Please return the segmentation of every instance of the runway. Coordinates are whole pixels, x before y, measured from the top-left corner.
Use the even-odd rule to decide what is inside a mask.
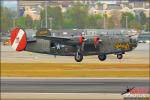
[[[6,93],[4,92],[11,93],[33,93],[117,93],[121,94],[122,92],[126,91],[127,87],[130,88],[134,87],[137,88],[149,88],[149,82],[148,78],[143,79],[123,78],[116,79],[114,78],[110,79],[100,78],[80,78],[82,79],[74,78],[75,79],[67,78],[63,79],[59,78],[60,79],[50,78],[43,79],[37,78],[5,78],[7,79],[3,78],[1,80],[1,92]]]

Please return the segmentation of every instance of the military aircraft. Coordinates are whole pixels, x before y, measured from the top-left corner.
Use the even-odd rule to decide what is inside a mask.
[[[122,59],[125,52],[131,51],[135,48],[137,47],[137,35],[131,35],[127,36],[119,35],[106,35],[101,34],[89,35],[81,34],[84,32],[82,31],[78,31],[76,30],[72,32],[73,34],[69,36],[53,36],[51,31],[50,31],[47,29],[41,29],[37,31],[35,35],[33,33],[33,35],[26,33],[23,29],[19,28],[16,28],[12,30],[11,35],[11,39],[10,39],[12,47],[17,51],[22,51],[22,50],[34,52],[50,54],[58,55],[73,56],[74,56],[74,58],[77,62],[81,62],[83,60],[83,56],[90,55],[98,55],[98,59],[101,61],[104,61],[107,57],[108,54],[116,54],[118,59]],[[80,33],[76,35],[74,35],[76,33]]]

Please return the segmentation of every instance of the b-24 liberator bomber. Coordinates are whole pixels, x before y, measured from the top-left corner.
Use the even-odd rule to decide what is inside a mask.
[[[33,39],[30,38],[32,37],[28,35],[23,29],[19,28],[14,28],[11,33],[11,37],[10,42],[11,40],[11,46],[17,51],[24,51],[22,50],[33,52],[50,54],[57,55],[74,56],[74,57],[77,62],[81,62],[83,60],[83,56],[90,55],[98,55],[98,59],[101,61],[107,60],[106,59],[108,54],[116,54],[118,59],[122,59],[125,52],[131,51],[135,48],[137,47],[137,34],[133,35],[126,36],[120,35],[105,35],[101,34],[91,35],[85,35],[81,33],[80,32],[80,35],[73,36],[75,35],[67,36],[53,36],[49,30],[47,29],[42,29],[38,30],[34,36],[32,36]]]

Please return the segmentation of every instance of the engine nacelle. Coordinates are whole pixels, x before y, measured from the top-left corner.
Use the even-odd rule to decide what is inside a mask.
[[[81,34],[79,37],[79,44],[82,45],[85,39]]]
[[[94,45],[97,46],[99,44],[100,40],[101,39],[97,36],[94,36]]]

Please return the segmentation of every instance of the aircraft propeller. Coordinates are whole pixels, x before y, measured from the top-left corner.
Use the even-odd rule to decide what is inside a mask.
[[[86,41],[85,36],[84,38],[81,34],[79,38],[79,43],[81,47],[82,52],[84,50],[84,46]]]
[[[95,48],[98,46],[101,41],[99,37],[100,36],[94,36],[94,44]]]

